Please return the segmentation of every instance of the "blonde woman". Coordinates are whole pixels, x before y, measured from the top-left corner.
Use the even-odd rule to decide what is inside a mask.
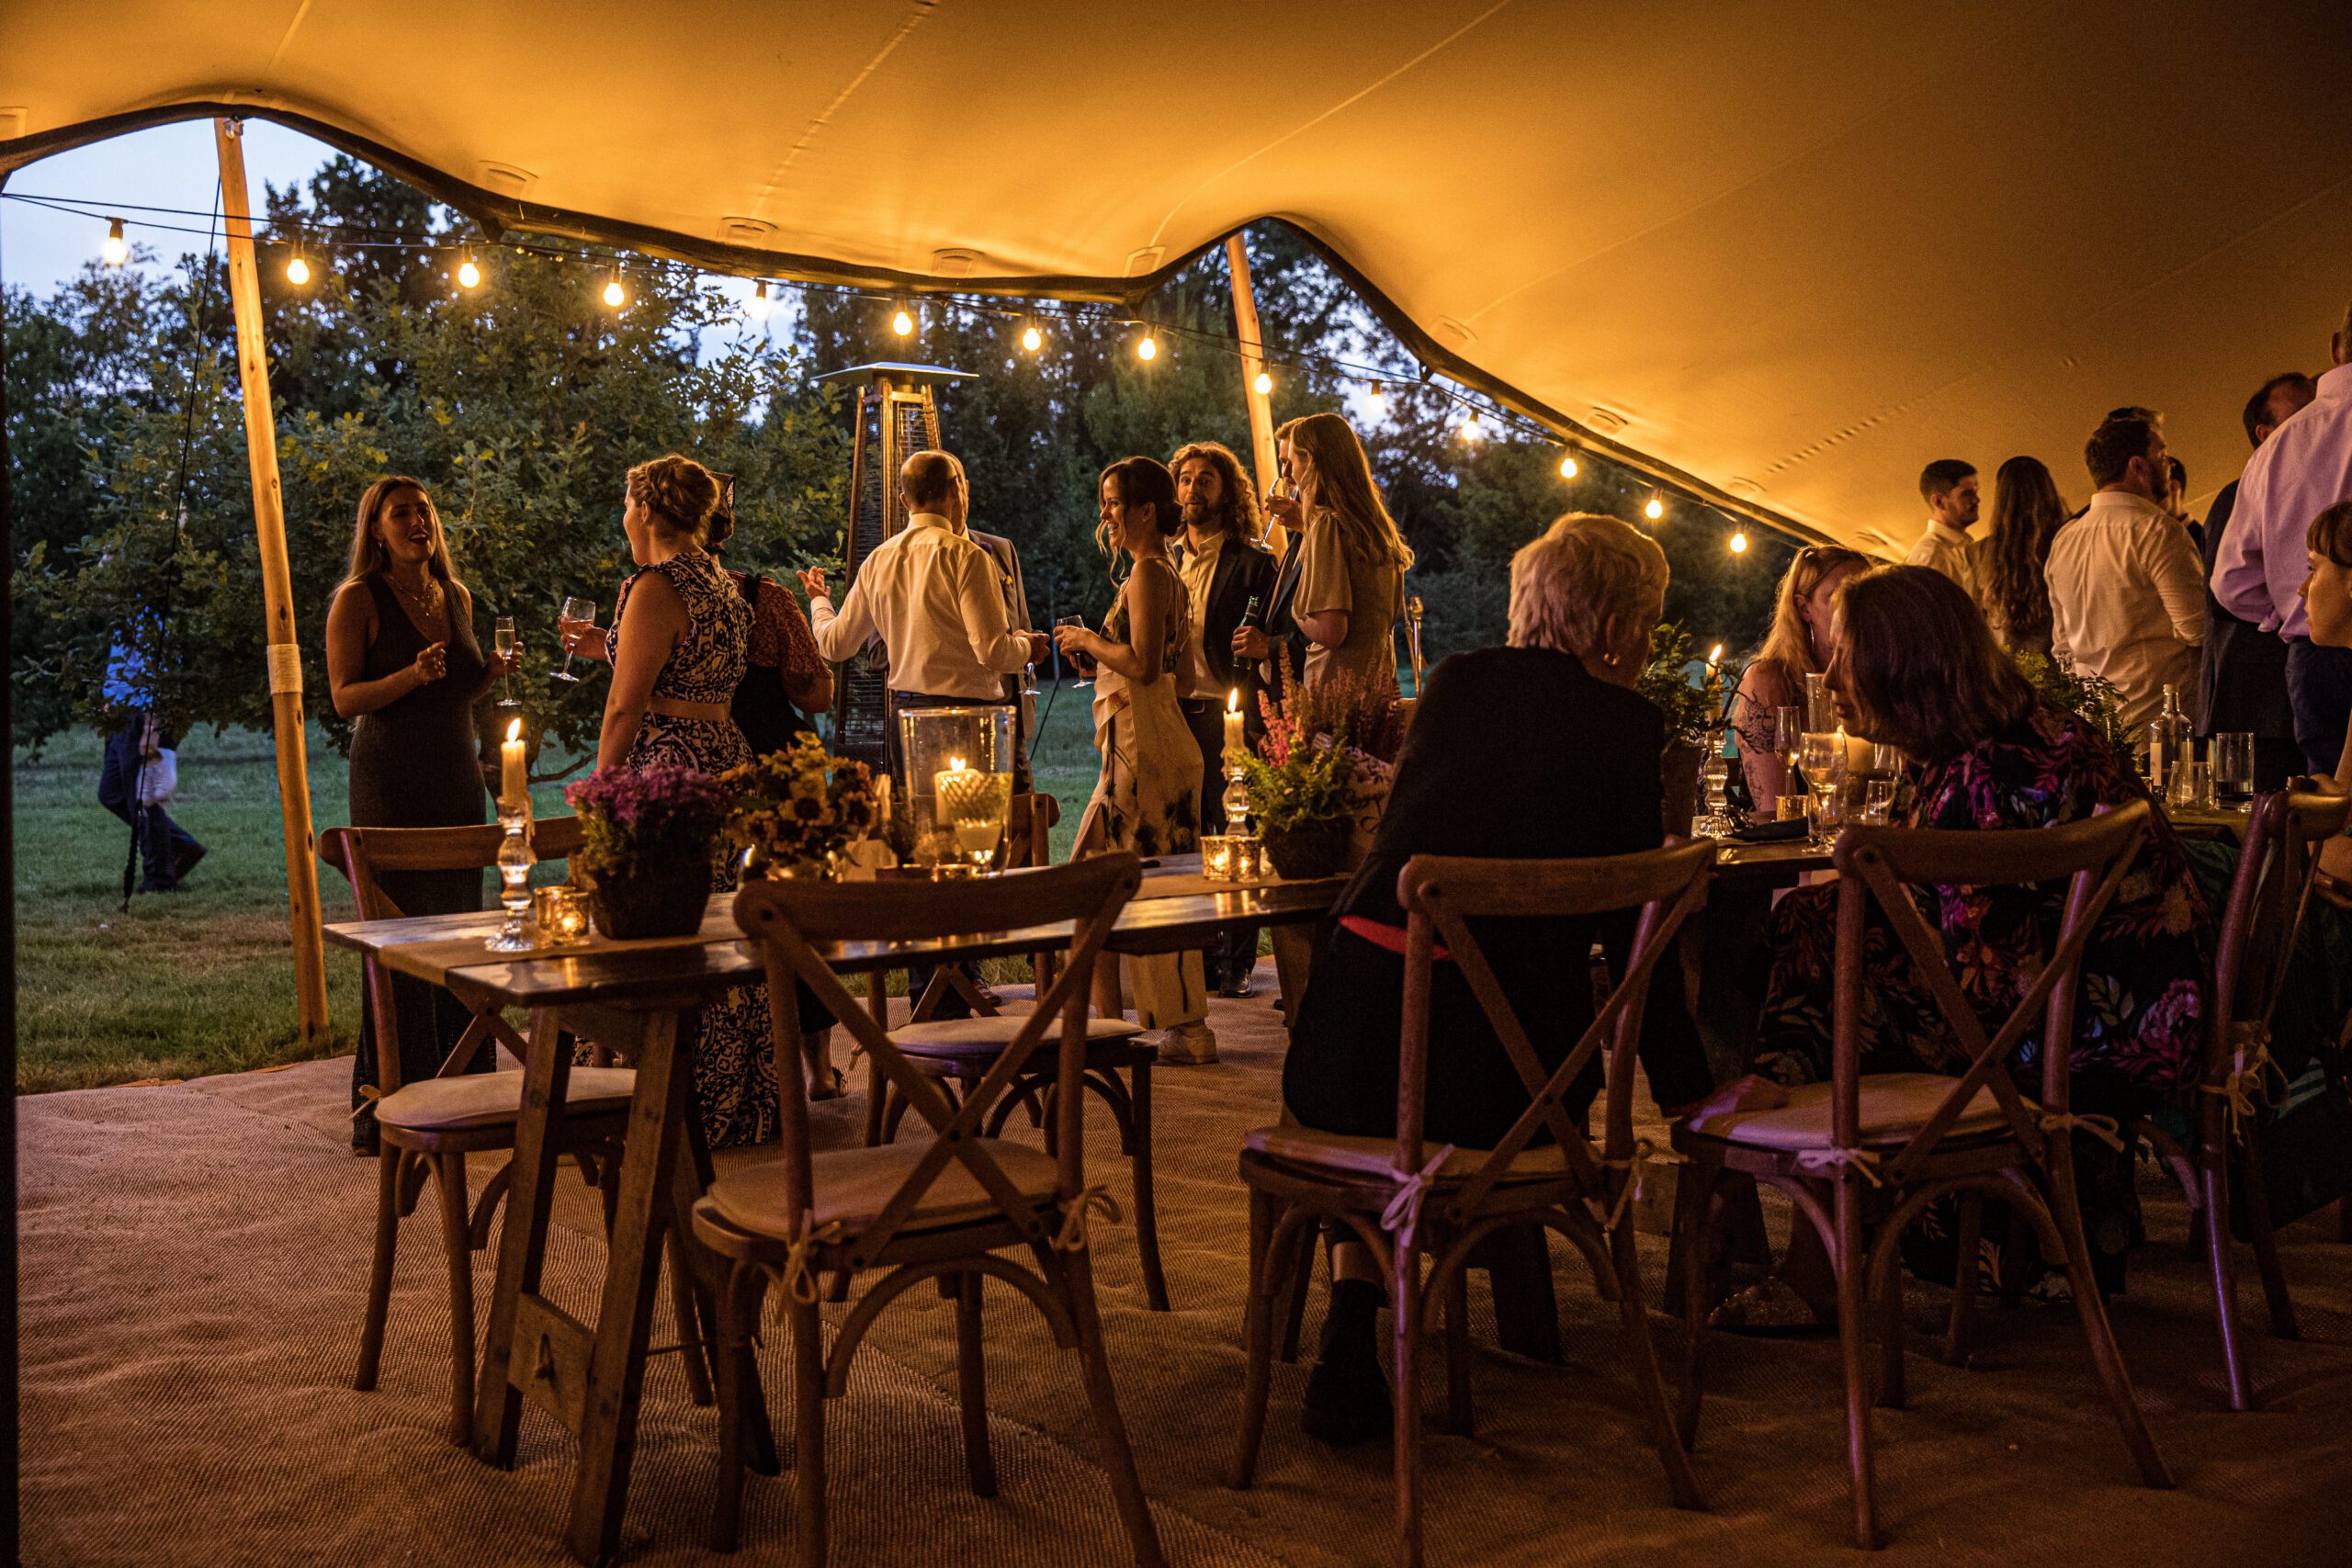
[[[1607,856],[1657,848],[1662,841],[1663,715],[1634,688],[1662,610],[1668,565],[1657,543],[1613,517],[1570,513],[1518,552],[1510,567],[1509,646],[1454,654],[1431,671],[1396,769],[1393,789],[1370,855],[1333,907],[1338,925],[1317,953],[1284,1064],[1283,1097],[1288,1113],[1308,1128],[1366,1137],[1395,1137],[1406,922],[1396,894],[1404,863],[1420,854],[1546,859]],[[1439,964],[1430,994],[1425,1132],[1430,1144],[1492,1148],[1529,1103],[1528,1090],[1460,971]],[[1546,1071],[1561,1063],[1593,1016],[1591,987],[1559,961],[1599,939],[1621,974],[1634,929],[1630,914],[1596,921],[1506,920],[1479,934],[1485,954]],[[1333,1249],[1334,1285],[1318,1361],[1306,1384],[1304,1426],[1310,1434],[1343,1445],[1387,1434],[1391,1403],[1381,1370],[1374,1321],[1385,1297],[1362,1243],[1343,1239]],[[1661,984],[1646,1005],[1640,1055],[1653,1097],[1675,1110],[1705,1097],[1712,1083],[1676,982]],[[1598,1063],[1568,1091],[1570,1115],[1581,1114],[1601,1085]]]
[[[1403,576],[1415,558],[1383,502],[1362,444],[1347,421],[1325,412],[1292,420],[1276,432],[1281,458],[1295,495],[1269,495],[1265,511],[1292,532],[1291,557],[1276,590],[1276,613],[1285,612],[1308,642],[1302,679],[1310,686],[1342,672],[1393,685],[1397,672],[1394,626],[1403,612]]]
[[[471,595],[453,570],[441,520],[422,481],[394,475],[372,483],[359,502],[346,575],[327,613],[325,637],[330,695],[337,715],[354,721],[349,758],[349,820],[358,827],[457,827],[485,821],[488,801],[475,709],[496,678],[520,662],[484,656],[473,628]],[[467,1027],[468,1012],[447,991],[416,979],[393,979],[401,1047],[401,1082],[429,1079]],[[407,915],[466,912],[483,907],[480,873],[383,873],[383,891]],[[363,1009],[354,1075],[354,1108],[363,1087],[379,1087],[373,1012]],[[373,1153],[378,1134],[371,1111],[354,1122],[354,1147]],[[486,1047],[475,1066],[488,1071],[491,1055]]]
[[[1770,632],[1741,679],[1733,708],[1745,782],[1757,811],[1768,818],[1775,813],[1783,778],[1773,726],[1774,709],[1804,705],[1806,675],[1824,672],[1833,643],[1837,597],[1846,581],[1872,563],[1859,552],[1837,547],[1814,546],[1800,550],[1781,578]]]

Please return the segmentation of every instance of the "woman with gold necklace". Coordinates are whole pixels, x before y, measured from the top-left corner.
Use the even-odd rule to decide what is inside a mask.
[[[437,512],[420,480],[395,475],[371,484],[359,504],[348,570],[327,615],[326,651],[331,698],[337,714],[355,721],[349,764],[349,820],[359,827],[444,827],[485,821],[489,796],[475,709],[494,679],[518,663],[520,655],[485,658],[473,628],[471,595],[454,573]],[[467,1012],[447,991],[416,979],[393,979],[401,1049],[401,1082],[430,1078],[466,1027]],[[379,879],[386,894],[407,916],[469,911],[483,908],[480,872],[386,874]],[[353,1083],[355,1110],[377,1076],[373,1019],[364,1010]],[[354,1148],[373,1153],[378,1134],[371,1114],[355,1120]],[[486,1048],[472,1070],[489,1070],[491,1054]]]

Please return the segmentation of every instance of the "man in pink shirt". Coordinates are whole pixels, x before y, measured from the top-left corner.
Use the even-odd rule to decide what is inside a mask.
[[[2211,582],[2213,598],[2227,612],[2281,636],[2288,644],[2288,682],[2297,741],[2314,773],[2335,771],[2352,716],[2352,649],[2321,647],[2311,639],[2300,592],[2309,573],[2306,539],[2311,520],[2331,504],[2352,498],[2352,308],[2329,344],[2334,368],[2318,378],[2314,400],[2287,418],[2256,450],[2241,478],[2228,530],[2215,558]]]

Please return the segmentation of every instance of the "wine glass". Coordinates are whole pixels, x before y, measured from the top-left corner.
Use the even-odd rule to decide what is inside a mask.
[[[503,661],[515,652],[517,636],[514,619],[510,616],[499,616],[494,622],[494,648]],[[501,689],[502,694],[496,705],[502,708],[518,708],[522,703],[513,694],[511,669],[502,673]]]
[[[1882,827],[1890,825],[1896,781],[1892,775],[1870,778],[1865,786],[1865,795],[1861,808],[1861,819],[1864,826]]]
[[[559,626],[560,636],[564,637],[566,651],[563,668],[552,673],[554,678],[569,682],[577,682],[581,677],[571,673],[571,665],[574,655],[571,652],[569,637],[564,635],[567,623],[574,623],[594,628],[598,608],[594,602],[583,598],[567,597],[563,602],[560,614]]]
[[[1826,842],[1833,831],[1838,794],[1842,783],[1843,748],[1836,732],[1807,731],[1803,735],[1799,760],[1813,800],[1813,837],[1815,842]]]
[[[1781,782],[1776,795],[1775,818],[1785,821],[1804,816],[1806,805],[1795,780],[1804,728],[1804,709],[1792,705],[1771,709],[1771,744],[1781,767]]]
[[[1087,687],[1092,684],[1092,671],[1083,655],[1073,653],[1067,656],[1072,669],[1080,676],[1071,683],[1075,687]],[[1085,617],[1081,615],[1070,615],[1060,617],[1055,624],[1057,628],[1066,626],[1086,626]]]

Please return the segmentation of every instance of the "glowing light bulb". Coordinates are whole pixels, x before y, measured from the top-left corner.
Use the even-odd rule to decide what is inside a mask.
[[[1365,400],[1366,411],[1370,417],[1376,419],[1385,417],[1387,408],[1385,390],[1380,383],[1374,382],[1371,386]]]
[[[1155,337],[1148,333],[1136,343],[1136,353],[1138,359],[1147,362],[1153,361],[1157,357],[1159,350]]]
[[[1021,335],[1021,345],[1024,351],[1034,354],[1040,350],[1044,340],[1041,332],[1035,325],[1032,324],[1025,327]]]
[[[627,296],[620,280],[616,276],[608,281],[602,293],[603,302],[610,307],[618,308],[626,302]]]
[[[1254,377],[1252,384],[1254,391],[1261,397],[1270,395],[1273,389],[1273,382],[1270,374],[1261,370]]]
[[[305,285],[310,281],[311,275],[311,269],[305,259],[298,254],[288,261],[286,269],[286,276],[289,283],[299,287]]]
[[[1572,479],[1577,477],[1579,468],[1576,458],[1572,454],[1565,454],[1560,460],[1558,467],[1562,479]]]
[[[1735,554],[1744,554],[1748,547],[1748,539],[1744,531],[1736,531],[1730,538],[1728,542],[1730,551]]]
[[[1484,432],[1477,416],[1474,413],[1465,420],[1460,430],[1460,438],[1466,444],[1475,446],[1483,439]]]
[[[753,320],[765,321],[771,311],[771,303],[766,282],[763,280],[757,284],[754,294],[747,303],[747,311]]]
[[[102,243],[101,255],[106,265],[117,266],[123,265],[129,255],[124,221],[119,219],[110,219],[107,235]]]
[[[1645,504],[1643,509],[1645,516],[1653,521],[1660,520],[1664,516],[1665,508],[1662,500],[1654,494]]]
[[[462,260],[456,273],[456,279],[460,288],[469,290],[479,286],[481,279],[480,268],[472,258],[467,257]]]
[[[910,336],[913,332],[915,323],[910,312],[900,308],[893,316],[891,325],[893,333],[901,337]]]

